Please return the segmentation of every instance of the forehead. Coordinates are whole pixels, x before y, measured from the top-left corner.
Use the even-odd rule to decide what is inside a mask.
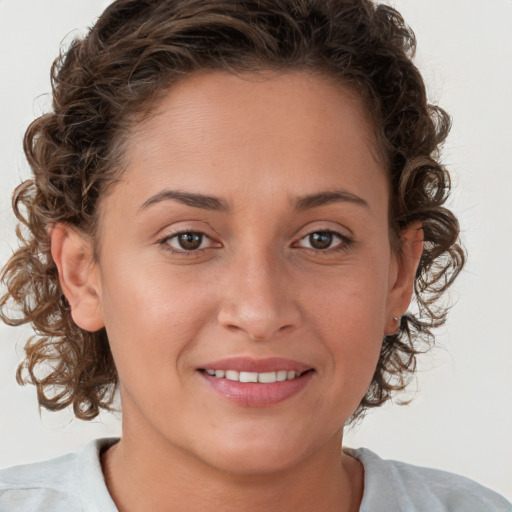
[[[214,123],[223,128],[230,126],[240,130],[238,139],[254,136],[263,126],[275,138],[279,138],[282,126],[287,120],[286,133],[297,138],[309,138],[317,132],[320,138],[329,142],[325,128],[332,128],[332,138],[342,135],[346,138],[364,138],[369,150],[374,151],[376,146],[372,118],[361,97],[357,92],[328,75],[304,70],[278,71],[265,71],[235,74],[224,71],[207,71],[199,72],[179,81],[169,89],[145,121],[137,126],[131,149],[140,149],[142,144],[147,147],[155,132],[166,133],[180,142],[177,131],[187,130],[190,137],[194,132],[198,139],[190,140],[190,144],[205,142],[207,128],[215,129]],[[340,135],[341,124],[335,122],[340,116],[349,117],[353,129]],[[220,135],[212,130],[211,135]]]
[[[166,187],[197,191],[224,197],[232,193],[262,191],[261,197],[280,187],[280,193],[297,196],[310,194],[312,188],[325,189],[332,188],[340,178],[359,195],[364,188],[373,186],[375,175],[386,176],[376,156],[373,128],[361,98],[351,90],[327,76],[300,71],[251,73],[238,75],[216,71],[199,73],[182,80],[169,89],[148,118],[135,127],[127,139],[125,147],[125,174],[120,182],[133,184],[134,193],[148,195]]]

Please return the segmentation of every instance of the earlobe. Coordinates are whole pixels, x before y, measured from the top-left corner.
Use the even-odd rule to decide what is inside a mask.
[[[60,286],[71,308],[71,314],[74,321],[81,328],[88,331],[96,331],[104,326],[100,296],[100,289],[96,266],[93,255],[92,243],[71,226],[60,222],[52,228],[50,233],[51,243],[51,253],[58,270]]]
[[[400,323],[399,319],[406,311],[411,301],[414,289],[414,285],[416,274],[423,250],[424,235],[421,222],[415,222],[406,227],[401,233],[400,242],[400,248],[396,256],[397,264],[397,270],[389,293],[387,313],[388,320],[386,325],[385,334],[392,334],[397,331]]]

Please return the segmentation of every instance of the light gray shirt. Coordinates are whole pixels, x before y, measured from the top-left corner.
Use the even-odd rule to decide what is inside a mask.
[[[345,450],[363,463],[365,475],[364,492],[360,512],[512,512],[512,504],[496,493],[466,478],[450,473],[382,459],[368,449]],[[102,449],[116,441],[115,439],[102,439],[91,442],[76,454],[69,454],[52,460],[0,470],[0,512],[118,512],[111,498],[104,481],[99,456]]]

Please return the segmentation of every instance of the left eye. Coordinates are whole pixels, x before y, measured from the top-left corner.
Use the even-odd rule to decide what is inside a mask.
[[[185,232],[181,232],[167,238],[163,241],[172,248],[181,251],[195,251],[207,247],[211,241],[206,235],[200,232],[194,232],[189,231]]]
[[[325,250],[334,248],[343,244],[344,240],[342,236],[334,232],[330,231],[317,231],[309,234],[301,239],[298,243],[301,247],[305,247],[310,249],[319,250]]]

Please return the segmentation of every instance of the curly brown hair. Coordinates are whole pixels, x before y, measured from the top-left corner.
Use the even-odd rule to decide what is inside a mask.
[[[456,217],[444,205],[451,189],[449,175],[439,161],[439,149],[449,130],[449,118],[443,110],[428,103],[422,77],[413,63],[415,37],[398,12],[390,7],[365,0],[118,0],[109,6],[85,38],[74,40],[65,54],[58,56],[52,68],[53,110],[32,122],[25,135],[24,149],[34,176],[18,186],[13,195],[13,208],[18,219],[20,246],[2,270],[1,278],[7,289],[0,301],[1,318],[10,325],[32,324],[36,333],[26,343],[26,357],[17,370],[18,382],[35,384],[40,405],[53,411],[72,405],[77,418],[90,419],[111,406],[118,378],[105,329],[88,333],[73,322],[67,302],[60,287],[57,269],[50,252],[49,230],[57,223],[66,223],[87,234],[96,236],[98,201],[117,180],[122,170],[123,141],[133,126],[151,112],[156,101],[177,81],[201,69],[222,70],[236,73],[245,71],[300,69],[323,73],[354,89],[362,97],[373,120],[377,140],[388,167],[391,186],[390,209],[390,232],[397,234],[412,222],[422,222],[425,244],[415,281],[415,312],[402,316],[397,334],[385,336],[373,380],[354,417],[370,407],[378,406],[407,385],[415,371],[416,355],[430,347],[434,340],[432,329],[444,323],[448,306],[440,300],[463,266],[465,255],[458,241],[459,226]]]

